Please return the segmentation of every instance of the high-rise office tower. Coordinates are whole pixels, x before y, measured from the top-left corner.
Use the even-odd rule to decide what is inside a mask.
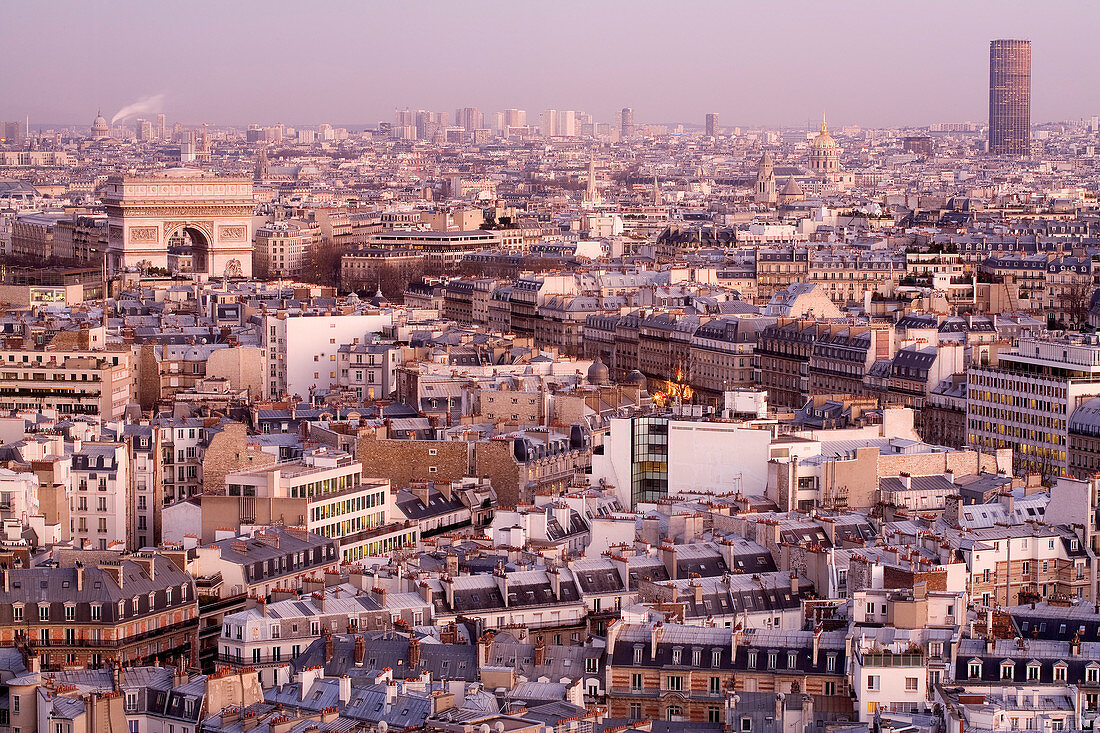
[[[167,139],[167,134],[166,115],[163,113],[158,113],[156,120],[156,137],[161,140]]]
[[[621,136],[625,138],[634,135],[634,116],[632,108],[627,107],[622,109],[621,114]]]
[[[526,111],[519,109],[506,109],[504,112],[504,125],[507,127],[522,127],[526,125]]]
[[[576,116],[575,111],[571,110],[560,111],[559,118],[559,133],[561,136],[572,137],[576,135]]]
[[[466,132],[471,132],[482,127],[482,116],[480,110],[476,107],[468,107],[460,109],[457,114],[456,125],[461,125]]]
[[[1030,154],[1030,87],[1031,53],[1030,40],[991,40],[990,47],[989,123],[989,153],[996,155],[1022,156]]]
[[[150,141],[153,139],[154,131],[153,123],[149,120],[139,118],[136,121],[135,131],[137,140],[142,141]]]
[[[706,136],[711,137],[716,137],[719,124],[719,113],[707,113],[705,120],[705,126]]]
[[[560,119],[558,110],[552,109],[545,109],[540,116],[540,134],[544,137],[551,137],[560,135]]]

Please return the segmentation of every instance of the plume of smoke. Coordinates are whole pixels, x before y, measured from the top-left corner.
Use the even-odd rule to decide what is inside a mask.
[[[144,114],[152,114],[160,112],[163,108],[164,98],[164,94],[157,94],[139,99],[132,103],[121,108],[111,119],[112,126],[122,120]]]

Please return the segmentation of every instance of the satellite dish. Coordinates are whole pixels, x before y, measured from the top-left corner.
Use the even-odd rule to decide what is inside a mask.
[[[383,720],[378,723],[377,727],[378,733],[387,733],[388,729],[388,723]]]
[[[484,723],[480,725],[479,729],[480,733],[490,733],[490,726],[486,723]]]
[[[496,733],[504,733],[505,727],[503,721],[497,721],[494,726]]]

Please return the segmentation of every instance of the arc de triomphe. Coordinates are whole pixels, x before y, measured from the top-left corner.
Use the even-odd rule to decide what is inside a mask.
[[[190,239],[194,272],[218,276],[224,275],[250,277],[252,273],[252,224],[253,202],[252,180],[245,178],[224,177],[192,169],[179,168],[138,176],[110,176],[106,182],[103,197],[108,216],[108,265],[113,273],[131,267],[149,266],[167,268],[170,241],[185,242]]]

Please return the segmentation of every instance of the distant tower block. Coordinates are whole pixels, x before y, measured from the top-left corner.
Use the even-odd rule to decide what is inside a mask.
[[[221,177],[193,169],[177,168],[142,176],[110,176],[106,182],[103,197],[108,217],[108,265],[113,272],[132,267],[167,267],[169,245],[191,247],[193,271],[219,277],[229,273],[250,277],[252,273],[252,235],[253,183],[249,178]]]
[[[716,137],[718,133],[719,123],[719,113],[707,113],[705,120],[705,134],[709,137]]]
[[[621,110],[621,137],[626,138],[633,136],[635,131],[634,120],[634,113],[632,108],[626,107]]]
[[[758,164],[754,196],[754,200],[758,203],[775,203],[777,199],[777,190],[773,159],[770,153],[765,152]]]
[[[994,155],[1025,156],[1030,154],[1030,110],[1031,46],[1028,40],[995,40],[990,43],[989,122],[989,152]]]

